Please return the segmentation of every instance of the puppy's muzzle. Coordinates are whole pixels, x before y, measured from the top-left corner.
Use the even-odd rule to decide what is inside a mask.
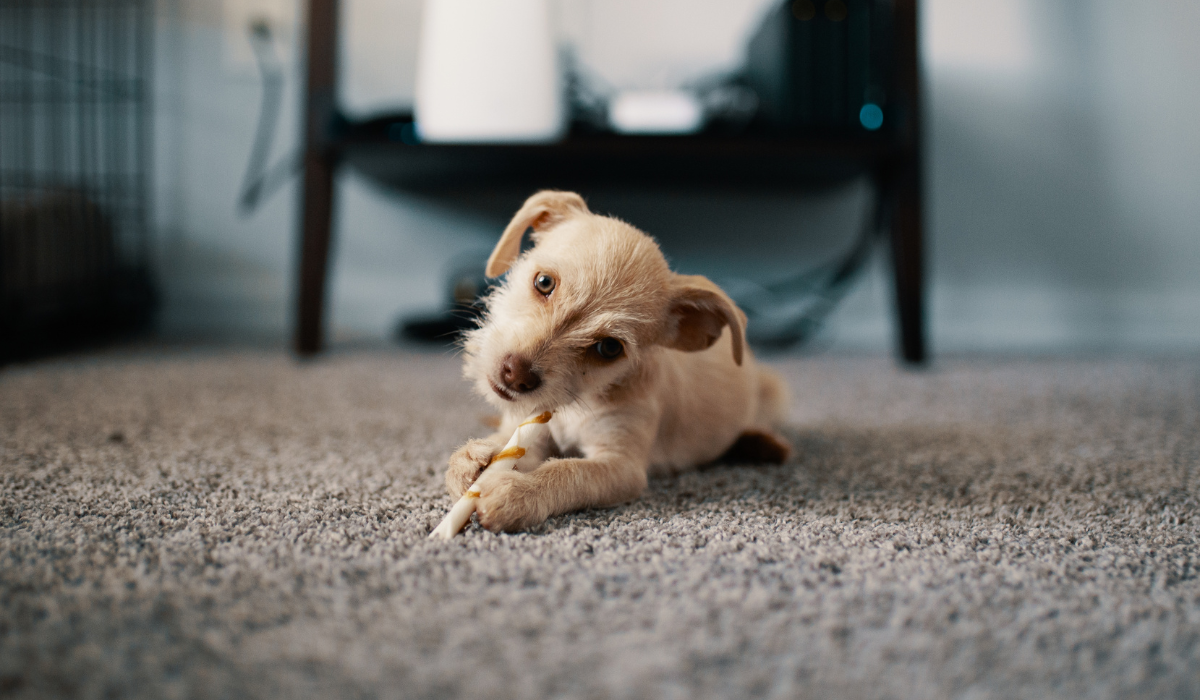
[[[493,386],[494,389],[500,389],[497,393],[508,400],[512,400],[514,394],[522,394],[531,392],[539,387],[541,383],[540,375],[533,371],[531,362],[526,358],[510,354],[504,358],[500,364],[498,376],[500,386]]]

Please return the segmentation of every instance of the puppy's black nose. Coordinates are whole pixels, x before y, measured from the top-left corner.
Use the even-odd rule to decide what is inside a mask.
[[[540,385],[541,379],[532,369],[531,363],[525,358],[509,354],[504,358],[500,368],[500,378],[505,387],[517,393],[524,393],[532,391]]]

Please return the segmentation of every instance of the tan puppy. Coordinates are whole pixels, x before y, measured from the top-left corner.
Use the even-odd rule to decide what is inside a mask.
[[[492,455],[499,451],[521,419],[536,410],[555,410],[550,429],[554,444],[522,461],[533,471],[505,473],[480,495],[477,511],[482,526],[498,532],[532,527],[550,516],[588,507],[613,505],[636,498],[646,486],[648,474],[675,472],[712,461],[734,448],[741,458],[782,463],[788,455],[788,444],[770,432],[786,408],[786,393],[779,378],[756,365],[744,341],[745,316],[719,287],[704,277],[674,274],[653,240],[625,222],[591,213],[576,193],[543,191],[529,198],[511,221],[488,261],[487,274],[494,277],[509,271],[505,283],[489,296],[484,324],[466,337],[464,374],[503,414],[498,433],[469,442],[451,456],[446,477],[447,490],[456,498],[476,480]],[[535,246],[520,256],[522,236],[532,226]]]

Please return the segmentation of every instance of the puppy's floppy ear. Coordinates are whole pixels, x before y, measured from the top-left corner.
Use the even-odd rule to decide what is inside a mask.
[[[664,344],[668,347],[689,352],[704,350],[710,347],[720,338],[723,329],[727,324],[731,329],[733,358],[738,365],[742,365],[745,341],[746,316],[719,286],[703,276],[695,275],[675,275],[672,284],[671,299],[669,314],[677,323],[669,333]]]
[[[590,213],[581,195],[571,192],[543,190],[530,197],[516,214],[506,228],[487,262],[486,273],[488,277],[497,277],[507,271],[520,252],[521,241],[526,230],[531,227],[536,231],[544,230],[574,215]]]

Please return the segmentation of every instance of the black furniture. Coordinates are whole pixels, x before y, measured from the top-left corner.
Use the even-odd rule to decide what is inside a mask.
[[[892,13],[888,89],[889,129],[879,131],[751,129],[730,133],[715,131],[686,136],[621,136],[577,125],[562,142],[549,145],[435,145],[416,142],[410,115],[387,115],[353,123],[341,115],[336,105],[337,0],[309,0],[308,49],[303,199],[294,348],[301,356],[320,352],[323,340],[323,318],[333,206],[333,180],[339,166],[346,164],[395,187],[436,196],[458,196],[466,201],[502,190],[514,193],[513,205],[539,187],[588,191],[593,187],[640,187],[663,186],[722,189],[789,190],[867,175],[878,189],[876,221],[880,234],[889,236],[894,275],[899,353],[905,362],[919,364],[927,360],[924,321],[919,77],[916,0],[894,0],[888,5]],[[815,7],[824,3],[798,0],[796,6]]]

